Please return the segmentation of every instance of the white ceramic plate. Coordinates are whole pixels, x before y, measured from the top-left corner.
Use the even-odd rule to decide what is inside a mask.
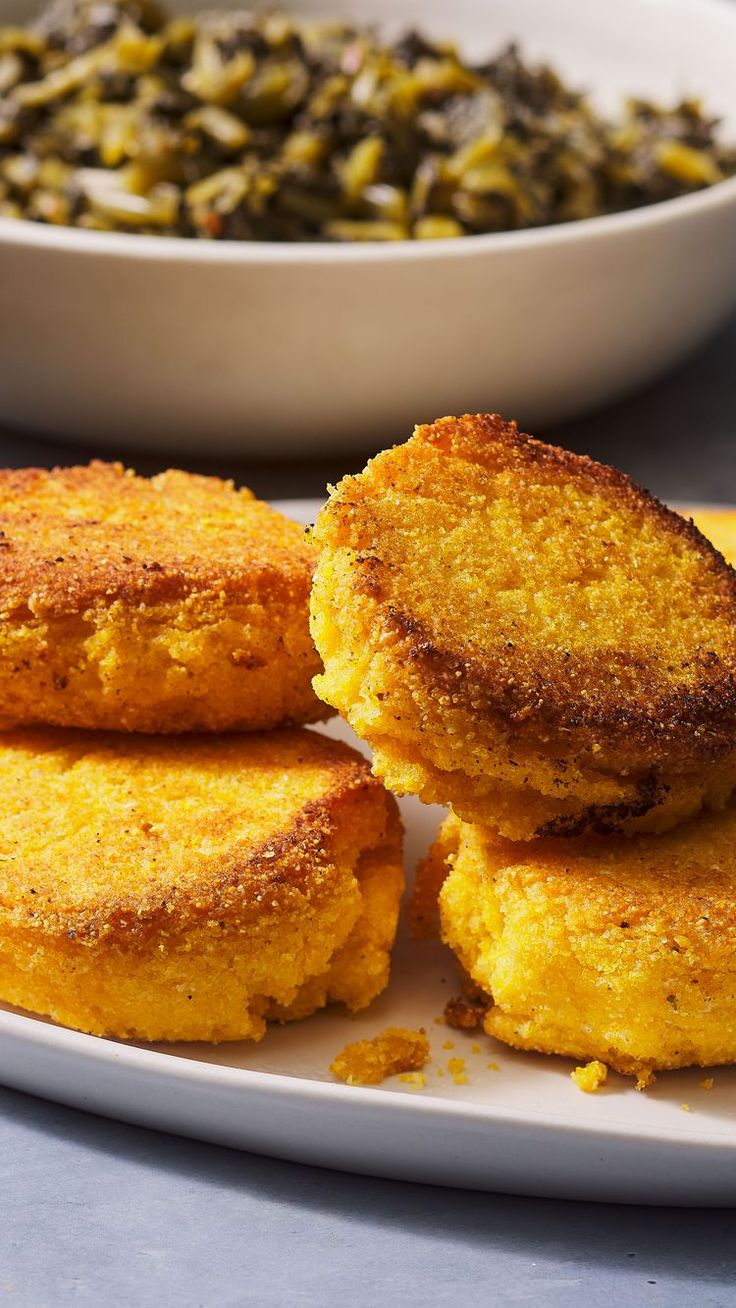
[[[202,241],[91,232],[0,219],[0,421],[20,428],[127,449],[248,456],[375,447],[406,438],[414,423],[450,413],[497,410],[531,428],[555,424],[636,389],[675,363],[717,327],[736,303],[736,178],[705,191],[640,210],[553,227],[445,241],[340,246]],[[736,6],[719,0],[400,0],[284,0],[285,8],[457,37],[468,53],[482,58],[515,37],[531,59],[549,58],[572,85],[587,87],[605,110],[630,93],[669,102],[684,94],[702,95],[709,111],[723,117],[724,137],[736,138]],[[0,22],[29,19],[43,0],[0,0]],[[215,0],[171,0],[172,9],[212,8]]]
[[[512,1052],[484,1036],[478,1039],[436,1023],[447,999],[459,990],[453,959],[440,944],[410,942],[404,935],[397,949],[390,988],[368,1012],[351,1019],[332,1011],[270,1032],[262,1043],[141,1047],[79,1034],[17,1011],[0,1010],[0,1079],[6,1085],[123,1120],[278,1157],[381,1176],[516,1193],[639,1203],[726,1205],[736,1203],[736,1069],[716,1069],[713,1090],[702,1089],[702,1069],[665,1074],[643,1095],[615,1074],[595,1096],[582,1094],[570,1080],[571,1061]],[[348,1041],[376,1033],[388,1025],[423,1026],[430,1036],[433,1055],[423,1091],[393,1079],[376,1088],[349,1087],[333,1082],[328,1069],[333,1057]],[[409,799],[401,802],[407,833],[407,868],[411,870],[433,836],[443,811]],[[317,502],[291,502],[287,509],[302,521],[314,520]],[[446,1063],[457,1056],[465,1059],[467,1084],[455,1085]],[[351,740],[349,729],[334,722],[325,730]]]

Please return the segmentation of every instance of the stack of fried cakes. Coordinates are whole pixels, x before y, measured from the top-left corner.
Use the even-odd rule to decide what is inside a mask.
[[[316,524],[320,553],[312,594],[312,632],[325,669],[314,685],[373,748],[376,772],[394,790],[452,806],[452,812],[418,878],[414,918],[430,915],[438,896],[441,932],[487,1003],[486,1031],[515,1047],[602,1061],[644,1083],[655,1069],[736,1060],[736,574],[691,522],[671,511],[615,470],[535,441],[495,415],[479,415],[421,426],[406,444],[387,451],[340,484]]]
[[[0,472],[0,771],[4,808],[0,839],[0,999],[86,1031],[141,1040],[220,1040],[262,1036],[267,1021],[306,1016],[331,1000],[361,1009],[386,985],[402,885],[400,827],[395,802],[356,752],[303,726],[328,715],[310,686],[320,664],[309,633],[308,606],[315,551],[300,528],[243,490],[216,479],[169,472],[149,480],[110,464],[90,467]]]

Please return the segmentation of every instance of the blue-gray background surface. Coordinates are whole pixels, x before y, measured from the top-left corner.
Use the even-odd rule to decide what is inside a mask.
[[[0,1091],[0,1247],[0,1293],[10,1305],[126,1305],[155,1308],[159,1305],[261,1305],[265,1308],[392,1305],[474,1308],[520,1304],[593,1308],[686,1305],[701,1308],[722,1308],[736,1300],[736,1246],[733,1211],[621,1208],[487,1195],[353,1177],[254,1157],[89,1117],[7,1091]]]
[[[736,1214],[732,1211],[615,1208],[441,1190],[336,1174],[232,1152],[98,1119],[0,1089],[0,1302],[33,1308],[79,1305],[141,1308],[252,1305],[295,1308],[450,1305],[454,1308],[523,1304],[554,1308],[658,1305],[715,1308],[736,1304]],[[736,322],[675,375],[624,404],[569,427],[540,434],[617,464],[666,498],[736,502]],[[359,454],[342,467],[338,461],[226,466],[209,462],[199,468],[227,474],[270,497],[321,495],[327,481],[363,465]],[[97,453],[10,434],[0,438],[0,464],[75,462]],[[154,460],[129,457],[142,472],[161,466]]]

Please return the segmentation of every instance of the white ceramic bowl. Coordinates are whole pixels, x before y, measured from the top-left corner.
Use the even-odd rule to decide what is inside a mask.
[[[564,420],[634,389],[669,367],[719,324],[736,302],[736,178],[699,194],[628,213],[555,227],[442,242],[350,247],[199,242],[65,230],[0,219],[0,421],[55,435],[164,451],[254,456],[286,452],[313,453],[404,438],[413,423],[456,411],[499,410],[533,428]],[[548,57],[568,80],[587,88],[605,109],[629,92],[666,100],[687,93],[700,94],[736,138],[736,5],[719,0],[415,0],[283,0],[288,10],[374,20],[391,31],[414,24],[433,34],[457,37],[468,54],[486,55],[516,37],[529,58]],[[38,7],[27,0],[0,0],[0,22],[27,18]],[[187,0],[175,8],[201,10],[207,0]]]

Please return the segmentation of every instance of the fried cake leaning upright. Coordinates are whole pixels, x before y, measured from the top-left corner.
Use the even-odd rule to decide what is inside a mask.
[[[88,1032],[144,1040],[223,1040],[262,1037],[267,1021],[300,1018],[335,1000],[354,1010],[364,1007],[386,986],[403,882],[400,827],[396,804],[357,752],[306,728],[249,735],[160,737],[123,736],[45,729],[0,735],[0,786],[4,799],[0,834],[0,999]]]
[[[668,833],[630,837],[582,837],[513,843],[451,816],[444,825],[439,856],[445,857],[447,876],[439,895],[442,934],[472,981],[493,999],[484,1019],[486,1032],[517,1048],[600,1061],[645,1082],[647,1072],[670,1068],[736,1062],[736,802],[721,812],[699,816]]]
[[[666,829],[704,807],[721,807],[736,786],[736,575],[694,527],[612,468],[538,442],[494,414],[443,419],[417,429],[409,442],[378,455],[360,475],[343,479],[319,517],[315,535],[321,550],[312,592],[312,632],[326,669],[314,686],[373,748],[376,771],[392,789],[450,805],[467,821],[488,824],[510,838]]]
[[[315,554],[302,529],[250,494],[218,479],[170,471],[148,480],[114,465],[95,462],[83,468],[0,470],[0,720],[7,725],[40,723],[84,728],[153,732],[254,729],[315,720],[326,715],[311,689],[311,678],[320,666],[308,629],[308,597]]]

